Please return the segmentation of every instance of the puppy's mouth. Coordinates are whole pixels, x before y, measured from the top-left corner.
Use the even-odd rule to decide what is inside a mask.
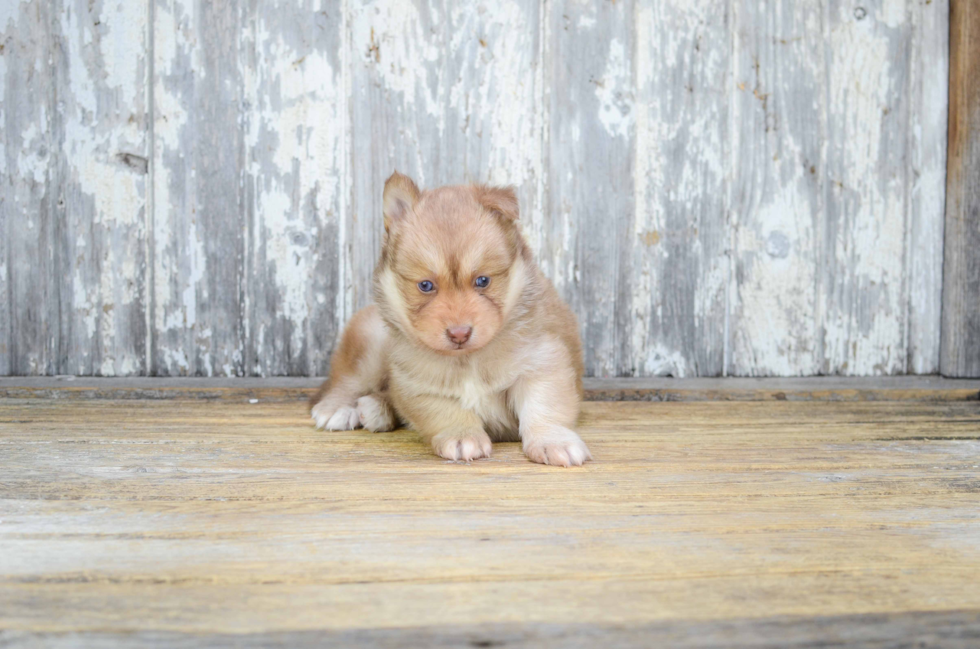
[[[450,341],[447,347],[432,347],[433,350],[441,354],[453,356],[465,355],[477,349],[470,341],[463,343],[455,343]]]

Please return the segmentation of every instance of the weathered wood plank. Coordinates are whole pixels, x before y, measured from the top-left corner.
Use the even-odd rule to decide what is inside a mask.
[[[718,3],[681,1],[638,4],[635,24],[636,56],[635,214],[631,244],[634,253],[630,265],[624,268],[631,278],[632,335],[628,343],[631,365],[618,371],[629,375],[718,376],[724,372],[728,275],[727,185],[730,181],[729,122],[732,31],[727,7],[719,11]]]
[[[636,237],[634,233],[635,203],[633,174],[635,134],[634,1],[611,3],[581,3],[558,0],[550,5],[545,53],[548,100],[547,207],[552,220],[545,247],[563,251],[552,270],[555,286],[579,317],[587,375],[614,376],[632,373],[633,290],[630,269]]]
[[[245,206],[248,232],[245,274],[246,345],[243,370],[250,376],[324,375],[341,325],[336,298],[344,293],[340,280],[341,252],[338,233],[349,217],[347,102],[344,87],[344,20],[340,4],[326,0],[307,0],[301,3],[266,0],[252,3],[246,28],[244,69],[247,175]]]
[[[912,32],[909,93],[910,111],[910,151],[908,179],[911,184],[909,202],[908,258],[906,264],[908,295],[908,342],[906,372],[917,374],[931,374],[939,371],[942,293],[943,227],[945,201],[946,143],[948,104],[949,34],[949,3],[945,0],[935,0],[930,2],[916,1],[911,3]]]
[[[243,271],[245,252],[244,177],[245,140],[243,106],[245,59],[242,37],[248,14],[245,6],[238,3],[212,3],[201,0],[154,0],[153,157],[153,294],[150,317],[154,330],[151,351],[151,372],[160,375],[234,376],[244,374]]]
[[[113,633],[94,631],[52,633],[0,632],[0,640],[11,649],[35,647],[38,642],[51,649],[76,647],[82,644],[93,649],[109,649],[122,646],[161,647],[168,649],[207,647],[243,649],[274,646],[297,648],[334,646],[388,649],[479,647],[506,647],[510,649],[591,649],[595,647],[634,647],[667,646],[671,647],[781,649],[788,646],[800,649],[845,646],[851,649],[878,649],[889,646],[909,646],[952,649],[973,649],[980,641],[980,610],[803,617],[793,616],[703,621],[673,620],[646,624],[512,623],[469,625],[460,622],[438,626],[335,631],[324,629],[223,634],[146,631]]]
[[[807,375],[819,372],[822,351],[819,342],[822,320],[820,282],[825,175],[823,151],[827,136],[825,37],[823,26],[824,3],[819,0],[760,3],[750,0],[734,4],[735,72],[732,170],[735,176],[731,199],[734,270],[731,277],[731,356],[728,373],[736,375]]]
[[[912,610],[948,614],[980,610],[980,541],[976,524],[977,404],[813,403],[586,404],[580,429],[597,459],[579,470],[566,470],[527,463],[516,444],[498,444],[492,460],[463,465],[437,459],[411,434],[313,431],[301,405],[164,402],[0,401],[0,444],[5,458],[0,503],[0,626],[17,641],[30,634],[159,632],[175,637],[390,628],[475,631],[498,625],[578,625],[580,629],[735,624],[724,620],[771,620],[779,632],[780,621],[877,615],[896,621]]]
[[[13,17],[0,14],[0,126],[0,192],[0,233],[3,237],[0,247],[0,376],[11,375],[13,345],[11,284],[11,249],[9,244],[12,233],[12,224],[18,220],[14,216],[17,189],[23,190],[12,175],[12,160],[8,160],[15,146],[11,139],[11,133],[17,131],[11,128],[11,122],[16,121],[7,107],[7,94],[10,84],[8,57],[13,56],[13,52],[8,53],[6,49],[12,45],[8,32],[9,25],[13,22]]]
[[[3,165],[0,169],[0,218],[2,222],[4,274],[0,279],[4,296],[0,364],[5,374],[49,374],[57,372],[59,339],[61,327],[58,311],[61,285],[52,266],[57,238],[54,233],[63,169],[56,163],[59,157],[59,136],[64,134],[54,98],[57,83],[52,64],[56,12],[54,6],[8,1],[0,12],[2,92],[0,107],[3,117],[2,139],[4,146]]]
[[[356,2],[350,7],[351,65],[353,211],[347,234],[348,312],[372,302],[372,274],[381,247],[381,194],[384,181],[395,168],[413,177],[422,188],[472,182],[516,185],[534,244],[540,216],[541,122],[538,100],[540,89],[539,38],[540,3],[528,0],[476,4],[421,0],[416,2]]]
[[[147,50],[148,9],[145,2],[111,3],[74,0],[61,9],[60,16],[65,41],[62,54],[67,68],[67,87],[59,90],[58,102],[65,102],[64,142],[59,143],[67,164],[64,191],[66,225],[62,269],[71,285],[70,332],[64,342],[62,373],[108,375],[145,374],[146,228],[148,153],[148,116],[146,99],[149,80]]]
[[[947,169],[941,359],[941,373],[950,376],[980,376],[980,81],[980,7],[972,0],[950,0],[949,143]]]
[[[939,401],[980,400],[980,380],[939,378],[934,376],[890,376],[886,377],[834,377],[780,378],[708,378],[674,379],[666,378],[584,379],[585,399],[593,401]],[[319,384],[319,379],[290,377],[217,379],[213,378],[158,378],[94,379],[18,377],[0,378],[0,398],[89,399],[194,399],[229,401],[243,403],[255,399],[261,402],[306,401]]]
[[[860,4],[830,0],[827,4],[828,53],[826,195],[823,243],[821,301],[823,356],[820,371],[826,374],[892,374],[905,371],[907,352],[906,328],[908,312],[906,280],[909,187],[910,96],[909,65],[912,43],[909,19],[910,2],[873,1]]]
[[[142,373],[144,366],[145,323],[143,290],[147,154],[145,97],[147,82],[145,44],[147,13],[144,3],[104,4],[77,0],[39,5],[13,2],[10,15],[1,16],[3,30],[5,163],[4,168],[4,271],[5,316],[0,317],[0,330],[8,333],[0,359],[2,373],[108,375]]]

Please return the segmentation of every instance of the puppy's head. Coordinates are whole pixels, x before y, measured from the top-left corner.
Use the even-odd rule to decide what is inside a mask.
[[[385,241],[375,278],[376,300],[389,322],[418,342],[439,353],[450,355],[466,354],[487,345],[498,333],[517,303],[527,280],[528,249],[517,227],[518,205],[513,189],[481,186],[448,186],[421,193],[410,178],[396,172],[386,182],[384,192]]]

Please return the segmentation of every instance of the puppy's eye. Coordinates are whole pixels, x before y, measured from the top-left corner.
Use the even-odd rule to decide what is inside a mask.
[[[485,288],[489,286],[491,281],[489,277],[485,276],[480,276],[475,279],[474,283],[477,288]]]
[[[433,283],[428,280],[423,280],[425,281],[418,282],[417,286],[421,292],[426,293],[432,292],[435,288]]]

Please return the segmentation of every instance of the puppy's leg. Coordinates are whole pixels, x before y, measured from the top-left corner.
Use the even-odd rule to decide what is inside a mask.
[[[356,407],[360,425],[373,432],[384,432],[394,430],[398,424],[394,409],[389,400],[387,393],[379,392],[367,395],[357,398]]]
[[[393,390],[392,394],[398,411],[433,449],[436,454],[447,459],[468,461],[491,456],[492,444],[479,417],[471,411],[464,409],[456,400],[430,395],[401,395]]]
[[[361,415],[357,407],[357,400],[365,395],[380,391],[387,379],[385,352],[387,333],[375,306],[370,306],[357,312],[346,327],[340,343],[331,360],[330,376],[310,402],[312,417],[317,427],[332,430],[349,430],[362,426]]]
[[[519,431],[525,455],[533,462],[566,467],[581,465],[592,457],[583,440],[572,430],[579,413],[580,399],[575,372],[564,351],[557,348],[541,369],[523,376],[508,392],[508,398],[519,419]]]

